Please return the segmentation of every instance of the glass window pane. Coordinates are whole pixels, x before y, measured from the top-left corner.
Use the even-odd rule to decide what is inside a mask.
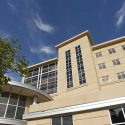
[[[6,104],[8,100],[9,96],[9,93],[7,92],[3,92],[0,97],[0,103],[5,103]]]
[[[113,125],[115,123],[120,123],[125,122],[125,117],[124,119],[122,108],[116,108],[108,110],[110,111],[110,114]]]
[[[26,97],[21,95],[19,99],[18,107],[19,106],[25,107],[26,103],[26,99],[28,99]]]
[[[17,106],[14,106],[8,105],[6,116],[8,118],[14,118],[16,107]]]
[[[0,104],[0,117],[4,117],[5,112],[6,108],[6,105]]]
[[[23,113],[24,115],[25,108],[18,107],[17,110],[16,115],[16,119],[22,119]]]
[[[72,118],[72,116],[70,115],[68,116],[64,116],[63,119],[63,125],[73,125]]]
[[[17,105],[18,97],[18,95],[16,94],[11,93],[10,100],[9,99],[9,104]]]
[[[52,125],[61,125],[61,117],[53,117],[52,120]]]

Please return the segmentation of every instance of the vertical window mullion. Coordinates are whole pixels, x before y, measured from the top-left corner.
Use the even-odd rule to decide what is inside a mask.
[[[61,125],[63,125],[63,117],[61,115]]]
[[[9,95],[6,107],[4,115],[4,119],[6,115],[9,102],[11,93],[9,93]]]
[[[19,94],[18,99],[15,112],[14,119],[15,119],[17,111],[19,100],[20,96]]]
[[[125,118],[125,114],[124,109],[122,106],[122,110],[124,118]]]

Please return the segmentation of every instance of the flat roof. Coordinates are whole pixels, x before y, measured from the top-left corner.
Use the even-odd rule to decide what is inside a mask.
[[[125,41],[125,36],[123,36],[118,38],[110,40],[109,40],[105,42],[103,42],[99,44],[92,46],[92,49],[95,50],[99,49],[112,45]]]
[[[40,66],[40,65],[44,65],[45,63],[49,63],[55,61],[59,60],[58,59],[57,57],[55,58],[54,58],[47,60],[44,61],[30,66],[28,66],[28,69]]]
[[[86,31],[79,34],[63,42],[62,42],[54,47],[59,48],[74,41],[75,40],[76,40],[82,37],[87,35],[90,41],[91,45],[95,45],[94,44],[88,30],[86,30]]]
[[[40,102],[49,101],[53,100],[51,96],[50,95],[46,93],[41,90],[40,90],[37,88],[33,86],[19,82],[13,81],[10,82],[6,85],[2,85],[3,92],[4,91],[8,92],[12,91],[14,93],[20,94],[19,93],[22,95],[23,95],[31,97],[37,96],[38,97],[38,101]]]

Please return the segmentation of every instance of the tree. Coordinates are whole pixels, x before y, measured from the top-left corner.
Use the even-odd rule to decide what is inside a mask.
[[[21,77],[26,75],[28,74],[28,70],[27,69],[28,63],[25,58],[25,57],[20,54],[21,48],[21,47],[16,39],[14,39],[10,38],[6,39],[2,36],[0,36],[0,90],[2,90],[1,86],[5,84],[8,84],[8,81],[11,81],[11,78],[5,74],[12,72],[17,72],[19,73]]]

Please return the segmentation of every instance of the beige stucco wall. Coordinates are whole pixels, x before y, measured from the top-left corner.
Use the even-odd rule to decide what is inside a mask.
[[[99,82],[102,83],[101,78],[101,76],[109,75],[109,79],[108,83],[119,81],[118,80],[116,73],[120,72],[125,71],[125,52],[122,48],[122,45],[125,45],[125,41],[122,42],[114,45],[110,45],[110,46],[95,50],[94,52],[93,50],[93,55],[96,67],[97,74],[99,79]],[[113,60],[115,59],[119,59],[121,64],[119,65],[113,66],[112,61]],[[104,69],[99,69],[98,65],[99,63],[103,63],[103,61],[106,65],[106,68]],[[117,53],[109,54],[108,49],[110,49],[113,48],[117,51],[115,52]],[[94,55],[98,52],[101,52],[102,53],[102,57],[96,58],[96,55]]]
[[[29,111],[32,112],[42,110],[44,110],[56,108],[63,107],[71,105],[75,105],[79,104],[84,103],[95,101],[97,101],[99,88],[98,81],[95,69],[93,57],[92,50],[89,40],[87,36],[85,36],[81,38],[76,40],[71,43],[64,46],[58,49],[58,90],[57,94],[53,95],[54,100],[50,102],[47,102],[35,105],[29,106],[31,107]],[[81,46],[82,55],[85,71],[86,79],[87,83],[82,85],[79,84],[79,83],[77,64],[76,56],[75,47],[79,45]],[[65,52],[70,49],[71,53],[72,70],[73,78],[73,87],[67,89],[66,72],[66,63]],[[77,97],[77,102],[76,100]],[[95,98],[96,96],[97,98]]]
[[[111,124],[108,111],[107,109],[100,109],[102,110],[93,111],[85,112],[77,113],[72,115],[73,123],[73,125],[84,125],[82,124],[89,125],[111,125]],[[52,125],[51,122],[52,122],[51,118],[45,118],[41,119],[35,119],[31,121],[30,122],[29,120],[27,125]]]
[[[51,125],[51,119],[49,118],[46,118],[42,119],[37,119],[30,121],[27,122],[27,125]]]
[[[111,125],[109,117],[108,110],[100,110],[98,111],[92,111],[84,113],[80,113],[76,114],[73,115],[73,125],[84,125],[82,124],[89,125]]]
[[[53,101],[41,103],[36,105],[31,105],[29,111],[29,112],[33,112],[41,110],[46,110],[50,109],[63,107],[73,105],[81,104],[90,102],[103,100],[108,99],[110,99],[123,96],[125,95],[125,92],[123,88],[125,88],[125,81],[119,81],[117,78],[116,73],[121,71],[125,71],[125,52],[123,51],[121,46],[124,45],[124,41],[120,43],[113,45],[108,46],[103,48],[92,51],[92,48],[89,40],[87,36],[78,39],[58,49],[58,91],[57,93],[52,95],[53,99]],[[85,69],[86,79],[87,83],[83,85],[80,85],[79,83],[77,66],[75,50],[76,45],[77,46],[79,45],[81,46],[83,61]],[[72,69],[73,75],[73,87],[67,89],[66,72],[66,66],[65,51],[69,50],[70,48],[71,54]],[[108,83],[103,84],[100,80],[101,76],[107,75],[108,74],[110,79]],[[121,65],[115,66],[112,65],[112,60],[114,59],[120,59]],[[98,68],[98,64],[103,62],[106,62],[106,69],[100,69]],[[109,54],[107,50],[111,48],[115,48],[116,52],[117,53],[111,54]],[[102,51],[102,57],[96,58],[95,53]],[[117,90],[122,90],[120,91]]]
[[[58,91],[56,94],[52,94],[53,100],[48,102],[41,103],[34,105],[30,105],[29,112],[33,112],[57,108],[86,103],[98,101],[120,97],[125,96],[125,90],[124,92],[125,84],[125,80],[123,80],[119,81],[117,77],[116,73],[120,72],[125,71],[125,51],[123,51],[121,46],[125,44],[124,41],[120,43],[112,45],[92,51],[92,47],[87,36],[78,39],[58,49]],[[95,111],[80,113],[73,114],[73,119],[74,125],[83,125],[83,123],[86,125],[110,125],[110,120],[108,114],[108,110],[98,110],[100,111]],[[85,69],[86,79],[87,83],[83,85],[79,84],[77,65],[75,50],[76,45],[77,46],[79,45],[81,46],[83,61]],[[70,48],[71,54],[72,69],[73,75],[73,87],[68,89],[67,90],[66,71],[66,66],[65,51],[69,50]],[[47,118],[49,119],[34,120],[28,121],[28,125],[40,125],[44,124],[47,125],[51,124],[51,119]],[[109,75],[110,80],[106,83],[102,83],[101,78],[101,76],[106,76],[104,75]],[[112,65],[112,60],[114,59],[120,59],[121,65],[115,66]],[[103,62],[107,63],[106,64],[106,69],[100,69],[98,68],[98,64]],[[109,54],[107,50],[111,48],[115,48],[116,52],[117,53],[111,54]],[[95,53],[102,51],[102,57],[98,58],[96,58]]]

